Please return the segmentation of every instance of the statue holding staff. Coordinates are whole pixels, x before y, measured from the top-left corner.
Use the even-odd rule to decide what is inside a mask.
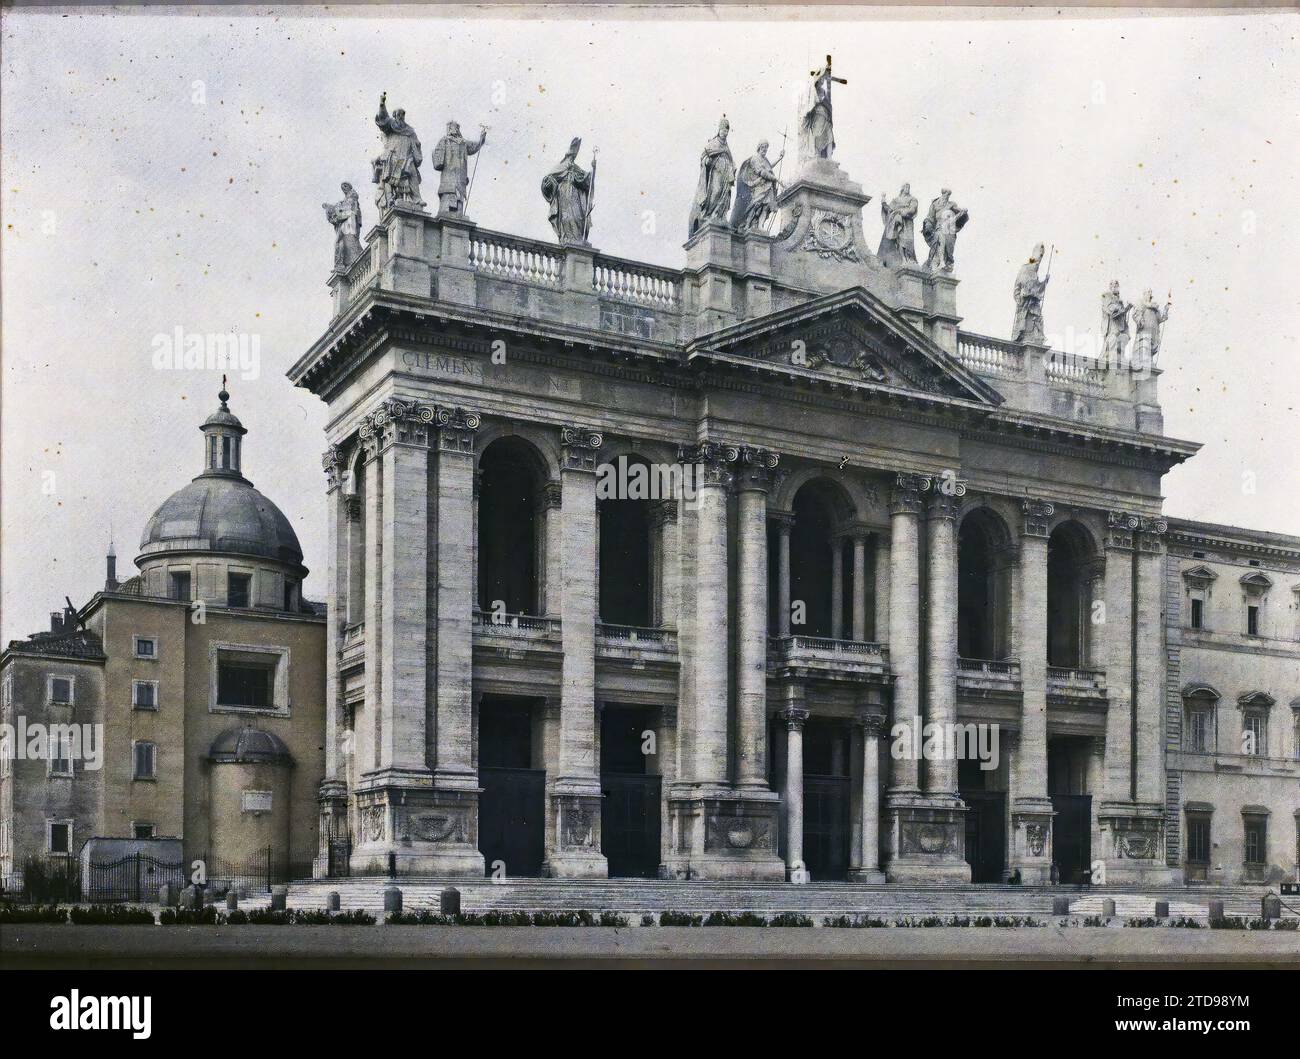
[[[438,191],[440,213],[463,213],[468,196],[469,177],[468,170],[468,158],[480,150],[486,139],[486,127],[481,126],[480,139],[475,143],[463,138],[458,122],[450,121],[447,126],[446,135],[438,141],[431,157],[433,168],[441,174]]]
[[[831,55],[827,55],[825,65],[820,71],[814,70],[809,73],[814,79],[812,90],[812,104],[801,119],[800,152],[801,159],[828,158],[832,156],[835,145],[833,130],[832,100],[832,87],[834,83],[847,84],[847,80],[833,76]]]
[[[701,154],[699,179],[688,225],[688,235],[693,235],[703,224],[711,222],[726,224],[732,190],[736,177],[736,170],[727,140],[730,124],[724,114],[720,122],[716,136],[709,141]]]
[[[334,227],[336,235],[334,261],[334,271],[345,271],[364,251],[359,237],[362,221],[359,197],[350,183],[345,182],[340,185],[344,197],[339,203],[322,203],[328,222]]]
[[[1013,290],[1016,310],[1012,331],[1012,341],[1041,346],[1046,344],[1042,307],[1046,289],[1050,278],[1050,261],[1045,275],[1040,279],[1038,271],[1044,252],[1044,245],[1040,243],[1034,247],[1029,259],[1018,271]]]
[[[783,150],[774,164],[767,158],[768,142],[764,140],[758,144],[755,154],[742,163],[736,187],[735,201],[731,216],[731,225],[739,233],[754,231],[763,232],[776,210],[776,200],[780,192],[780,184],[773,167],[783,159]]]
[[[596,170],[595,149],[593,154],[591,171],[584,171],[575,161],[581,145],[581,138],[574,137],[564,157],[544,178],[541,185],[541,192],[549,206],[548,219],[560,243],[586,244],[590,232]]]
[[[1102,297],[1103,303],[1103,354],[1108,365],[1114,366],[1118,365],[1129,341],[1129,314],[1133,307],[1131,303],[1124,302],[1120,294],[1118,279],[1114,280]]]
[[[1172,302],[1168,299],[1162,308],[1155,305],[1152,289],[1147,289],[1143,295],[1142,302],[1134,309],[1134,320],[1135,334],[1133,354],[1135,358],[1141,356],[1144,363],[1154,363],[1159,351],[1162,338],[1163,324],[1168,320]]]

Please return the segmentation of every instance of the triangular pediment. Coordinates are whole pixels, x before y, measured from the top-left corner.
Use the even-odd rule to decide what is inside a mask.
[[[705,335],[687,345],[688,357],[740,362],[830,382],[911,392],[935,398],[957,399],[992,406],[1002,404],[1003,396],[879,299],[860,286],[821,297]]]

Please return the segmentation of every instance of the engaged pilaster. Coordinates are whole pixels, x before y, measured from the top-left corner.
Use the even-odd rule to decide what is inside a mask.
[[[928,611],[927,670],[928,722],[950,732],[956,720],[957,598],[957,568],[956,519],[958,504],[955,494],[939,491],[931,494],[928,506]],[[945,752],[927,763],[926,792],[930,797],[957,799],[957,764],[954,749],[945,739]]]
[[[778,455],[763,449],[741,449],[737,467],[738,519],[737,708],[736,727],[737,749],[737,788],[767,789],[767,753],[766,742],[768,577],[766,507],[772,472],[778,461]]]

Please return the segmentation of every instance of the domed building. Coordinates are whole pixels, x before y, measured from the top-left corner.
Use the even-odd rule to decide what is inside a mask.
[[[85,886],[101,885],[105,873],[87,869],[141,851],[187,882],[193,860],[204,860],[213,883],[258,884],[269,871],[278,878],[310,876],[317,853],[317,791],[324,772],[325,606],[304,600],[301,587],[308,573],[297,536],[287,516],[243,475],[245,429],[222,389],[218,408],[199,426],[203,437],[200,473],[157,507],[141,534],[136,575],[120,582],[111,545],[104,588],[82,607],[53,614],[50,630],[10,644],[0,659],[0,680],[6,711],[20,708],[29,723],[92,725],[103,736],[92,761],[83,745],[55,755],[55,762],[17,760],[0,782],[0,875],[12,886],[35,858],[76,872]]]

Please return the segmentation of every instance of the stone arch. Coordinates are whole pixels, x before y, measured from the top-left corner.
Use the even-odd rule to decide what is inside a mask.
[[[1093,654],[1091,604],[1097,592],[1099,567],[1101,557],[1094,534],[1082,521],[1068,516],[1055,523],[1048,537],[1047,578],[1047,628],[1048,666],[1074,668],[1087,666]]]
[[[486,613],[503,606],[507,613],[540,614],[544,608],[543,584],[545,567],[545,509],[547,488],[551,481],[550,466],[543,450],[521,432],[510,431],[487,440],[478,456],[478,524],[477,605]]]
[[[958,527],[958,652],[961,657],[992,660],[1011,658],[1014,539],[1007,521],[997,509],[988,503],[976,501],[962,512]]]

